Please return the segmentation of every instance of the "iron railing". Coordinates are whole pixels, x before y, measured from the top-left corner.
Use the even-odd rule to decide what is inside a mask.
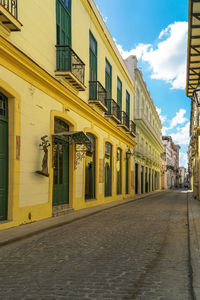
[[[130,122],[130,126],[129,127],[130,131],[136,135],[136,125],[131,119]]]
[[[70,71],[83,85],[84,83],[85,69],[85,65],[82,61],[77,55],[71,48],[70,46],[66,45],[56,45],[56,59],[57,57],[56,66],[56,70],[59,71]]]
[[[89,100],[95,100],[100,101],[105,107],[106,105],[106,99],[107,93],[105,89],[101,84],[99,81],[89,81]]]
[[[129,118],[127,114],[125,113],[127,112],[121,111],[121,121],[122,125],[125,125],[128,129],[129,127]]]
[[[106,105],[108,109],[109,110],[105,113],[108,115],[114,115],[118,120],[122,120],[121,119],[120,107],[118,103],[117,103],[112,99],[106,99]]]
[[[0,4],[6,9],[17,19],[18,17],[18,8],[17,3],[18,5],[17,1],[18,2],[17,0],[0,0]]]

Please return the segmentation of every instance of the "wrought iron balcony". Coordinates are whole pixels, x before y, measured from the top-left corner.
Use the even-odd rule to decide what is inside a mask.
[[[129,128],[131,133],[136,136],[136,125],[131,119],[130,122]]]
[[[56,45],[56,76],[62,76],[79,91],[83,91],[87,88],[84,86],[85,66],[85,65],[75,52],[72,50],[70,46],[66,45]]]
[[[2,25],[8,29],[10,31],[20,31],[22,25],[18,20],[18,0],[0,0],[0,25],[2,22]]]
[[[106,104],[108,111],[107,110],[106,115],[112,118],[118,123],[122,122],[121,121],[121,117],[120,106],[112,99],[106,99]]]
[[[8,10],[17,20],[18,16],[17,1],[18,0],[0,0],[0,4],[7,10]]]
[[[101,84],[99,81],[89,81],[89,103],[91,104],[95,104],[107,113],[108,109],[106,106],[106,99],[107,93],[105,89]]]
[[[121,125],[127,129],[129,130],[129,118],[127,114],[125,114],[127,113],[123,111],[119,112],[121,113]]]

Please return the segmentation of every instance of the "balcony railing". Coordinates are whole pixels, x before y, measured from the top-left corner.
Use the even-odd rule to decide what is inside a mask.
[[[72,50],[70,46],[66,45],[56,45],[56,59],[57,57],[56,66],[56,71],[70,72],[71,73],[75,76],[75,78],[71,76],[63,74],[62,76],[65,76],[76,87],[76,83],[78,88],[78,84],[75,79],[79,79],[78,80],[83,86],[84,84],[85,70],[85,65],[75,52]],[[83,89],[79,89],[80,90],[85,90]]]
[[[126,126],[129,130],[129,118],[127,114],[125,113],[127,112],[121,111],[121,121],[122,125]]]
[[[129,128],[131,132],[132,133],[136,135],[136,124],[131,120],[130,119],[130,124]]]
[[[98,105],[102,106],[106,108],[106,98],[107,94],[105,89],[101,84],[99,81],[89,81],[89,101],[97,104]],[[107,112],[107,109],[106,110]]]
[[[108,109],[109,110],[105,113],[108,115],[111,115],[118,119],[119,121],[121,120],[121,116],[120,107],[118,103],[117,103],[112,99],[106,99],[106,105]]]
[[[18,17],[18,8],[17,3],[18,5],[17,1],[18,2],[17,0],[0,0],[0,4],[7,10],[17,19]]]

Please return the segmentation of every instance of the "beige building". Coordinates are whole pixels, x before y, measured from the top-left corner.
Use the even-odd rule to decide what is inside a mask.
[[[161,130],[162,126],[159,117],[152,99],[151,98],[145,82],[144,82],[141,70],[137,69],[137,60],[136,56],[129,56],[125,61],[129,71],[135,87],[134,108],[134,120],[136,124],[137,131],[137,135],[136,139],[137,145],[134,152],[135,168],[135,194],[147,193],[161,188],[161,155],[164,150],[161,137]]]
[[[179,185],[179,154],[180,146],[175,144],[174,143],[171,136],[162,136],[162,140],[165,148],[166,170],[166,188],[169,189],[180,186]]]

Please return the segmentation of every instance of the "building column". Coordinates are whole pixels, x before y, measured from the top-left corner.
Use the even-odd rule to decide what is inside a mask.
[[[150,189],[149,176],[149,168],[147,166],[147,180],[148,188],[147,192],[149,193]]]
[[[149,172],[150,176],[149,187],[149,192],[152,192],[152,170],[150,167]]]
[[[147,192],[146,191],[146,179],[145,181],[146,168],[147,167],[143,166],[143,193]]]

